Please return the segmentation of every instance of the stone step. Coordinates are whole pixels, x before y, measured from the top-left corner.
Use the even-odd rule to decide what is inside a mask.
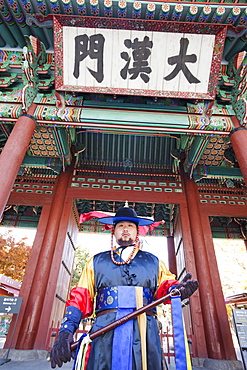
[[[241,361],[237,360],[217,360],[211,359],[205,358],[207,359],[197,358],[192,358],[192,369],[195,370],[204,370],[202,369],[211,370],[244,370],[244,367]],[[174,364],[170,365],[168,365],[168,370],[176,370],[176,368]]]

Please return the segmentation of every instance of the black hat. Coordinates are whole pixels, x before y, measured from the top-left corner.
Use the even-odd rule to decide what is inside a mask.
[[[114,225],[121,221],[130,221],[135,223],[140,226],[151,225],[154,221],[150,219],[146,218],[138,217],[134,209],[131,208],[125,205],[125,206],[120,208],[116,213],[115,216],[107,217],[100,218],[99,221],[104,224]]]

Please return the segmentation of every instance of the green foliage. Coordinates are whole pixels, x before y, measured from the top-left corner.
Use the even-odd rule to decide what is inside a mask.
[[[88,250],[86,249],[82,249],[79,247],[78,247],[76,252],[74,264],[72,274],[71,289],[77,286],[79,280],[83,269],[85,265],[85,264],[90,257],[90,254]]]
[[[22,282],[25,272],[26,267],[29,257],[32,248],[25,243],[26,238],[22,238],[18,243],[12,235],[11,231],[7,231],[4,235],[0,235],[0,274],[4,274],[4,275],[20,282]]]

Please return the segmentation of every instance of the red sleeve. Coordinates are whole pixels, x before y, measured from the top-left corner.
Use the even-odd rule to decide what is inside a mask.
[[[179,282],[176,280],[166,280],[162,282],[158,289],[156,293],[156,299],[158,299],[168,294],[169,292],[169,288],[174,285],[179,285]],[[166,304],[171,302],[169,301],[167,301],[163,303]]]
[[[66,306],[73,306],[77,308],[82,312],[83,316],[83,318],[91,316],[91,315],[93,311],[93,302],[90,296],[89,290],[85,288],[80,287],[76,287],[71,290],[70,294],[70,298],[66,302]]]

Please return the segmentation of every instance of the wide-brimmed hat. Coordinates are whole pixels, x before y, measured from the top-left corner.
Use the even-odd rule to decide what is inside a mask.
[[[123,206],[125,207],[121,207],[116,213],[115,216],[99,218],[99,221],[104,224],[114,225],[121,221],[130,221],[135,223],[140,226],[151,225],[154,221],[151,219],[146,218],[138,217],[134,209],[131,208],[127,206]]]

